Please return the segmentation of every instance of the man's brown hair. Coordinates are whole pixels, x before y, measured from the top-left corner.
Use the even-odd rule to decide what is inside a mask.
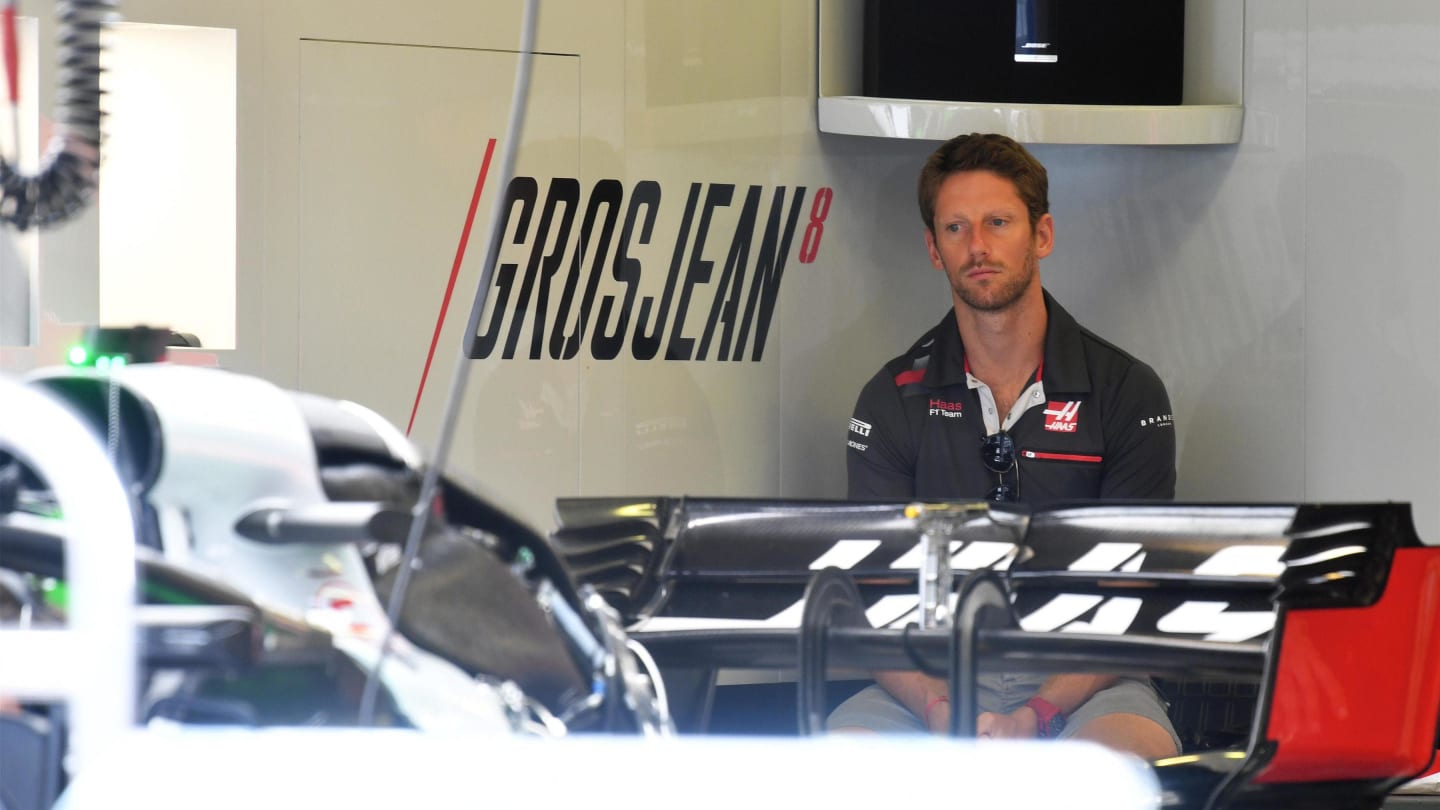
[[[1031,228],[1048,212],[1048,176],[1045,167],[1019,143],[1004,135],[972,133],[955,137],[941,145],[927,160],[920,174],[918,186],[918,201],[924,225],[934,233],[935,202],[940,186],[951,174],[963,171],[986,170],[1013,181],[1020,198],[1027,207]]]

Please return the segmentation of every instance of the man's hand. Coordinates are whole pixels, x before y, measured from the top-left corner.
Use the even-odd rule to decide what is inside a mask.
[[[1038,718],[1036,712],[1028,706],[1023,706],[1010,713],[1001,713],[983,712],[977,718],[977,738],[1018,739],[1034,738],[1038,736],[1037,725]]]

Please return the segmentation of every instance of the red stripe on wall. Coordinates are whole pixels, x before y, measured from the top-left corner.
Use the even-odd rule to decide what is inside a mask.
[[[450,274],[425,361],[405,435],[410,435],[423,393],[458,274],[461,266],[496,143],[496,139],[491,138],[488,143],[469,206]]]

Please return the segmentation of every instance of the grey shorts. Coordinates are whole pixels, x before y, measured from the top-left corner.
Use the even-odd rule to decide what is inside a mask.
[[[1140,715],[1157,723],[1170,735],[1177,751],[1181,749],[1180,741],[1166,711],[1166,706],[1149,681],[1124,677],[1115,684],[1097,693],[1070,715],[1059,738],[1068,738],[1087,723],[1103,715],[1120,713]],[[876,684],[863,689],[837,707],[827,720],[827,729],[859,728],[888,733],[927,733],[923,722]],[[981,712],[1010,712],[1020,707],[1038,688],[1044,679],[1027,676],[983,676],[977,703]]]

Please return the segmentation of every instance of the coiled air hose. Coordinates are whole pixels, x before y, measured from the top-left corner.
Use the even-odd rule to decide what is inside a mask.
[[[57,116],[61,126],[50,142],[37,175],[26,176],[4,156],[0,156],[0,221],[22,230],[57,225],[81,211],[91,198],[98,181],[101,133],[100,40],[103,29],[115,13],[116,0],[56,0],[56,17],[60,27],[59,42],[60,83]]]

